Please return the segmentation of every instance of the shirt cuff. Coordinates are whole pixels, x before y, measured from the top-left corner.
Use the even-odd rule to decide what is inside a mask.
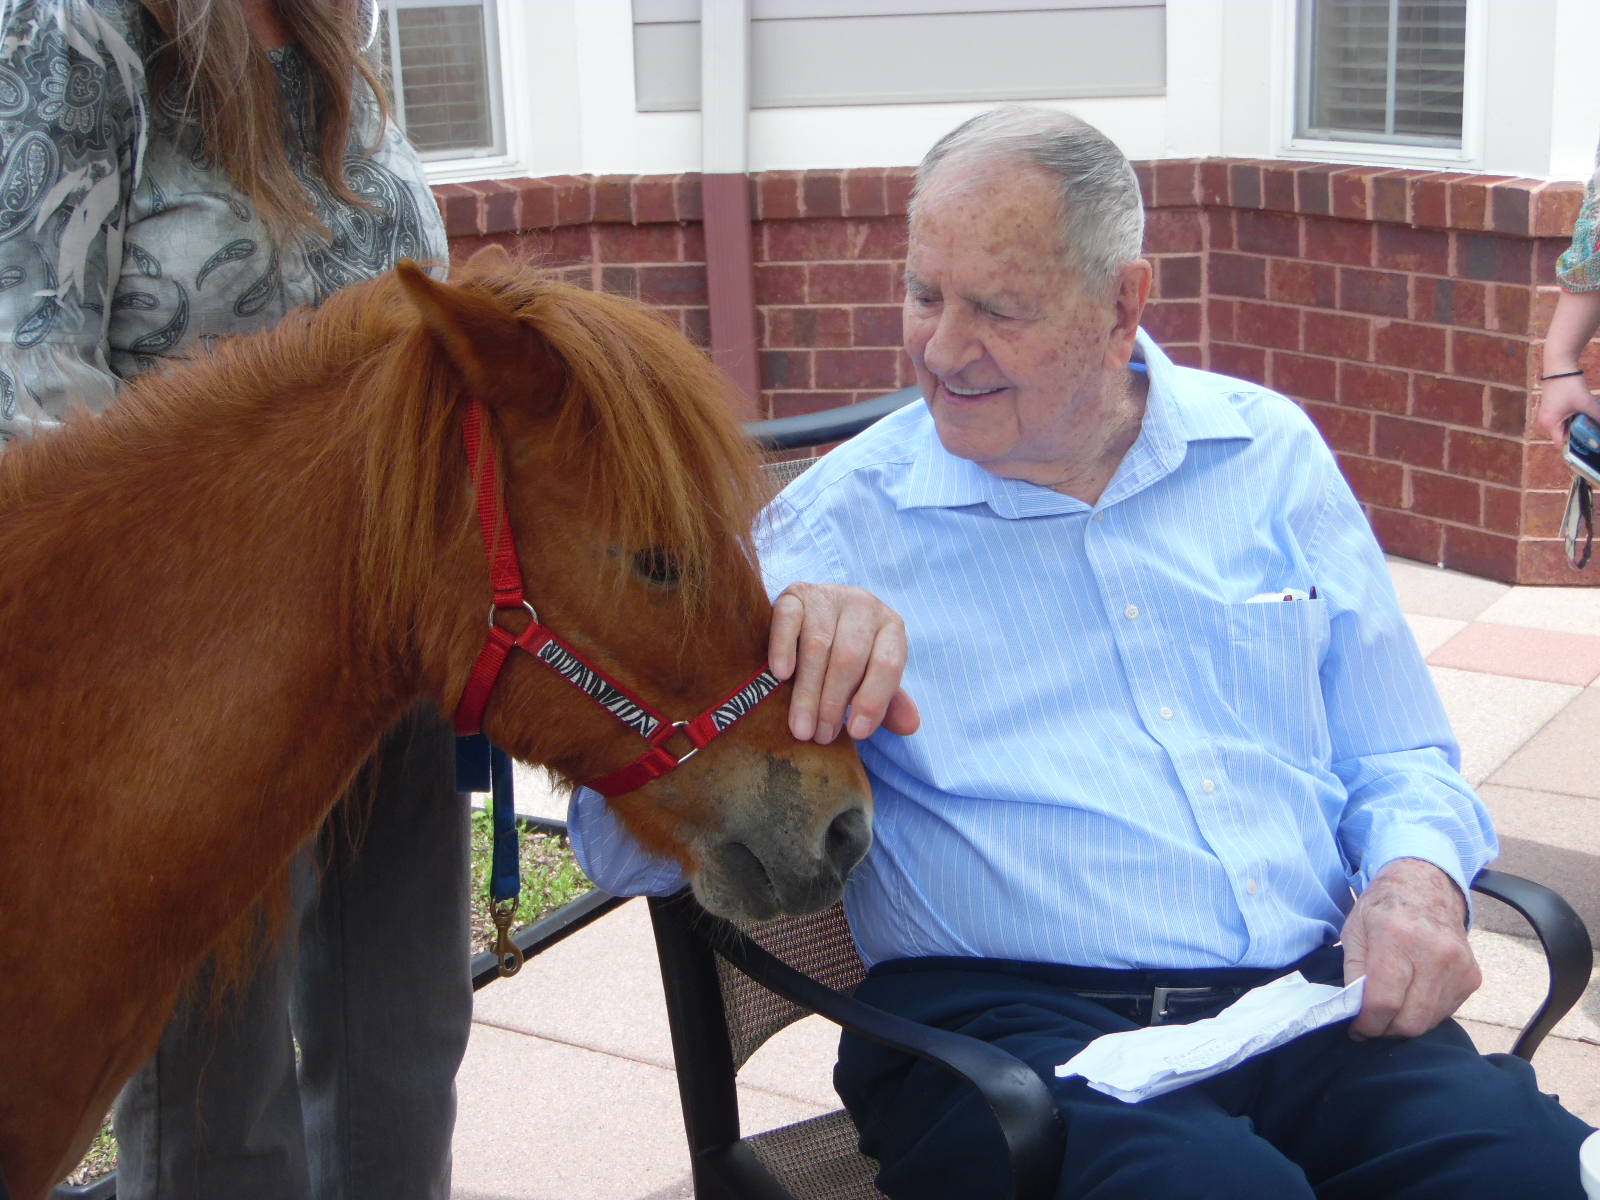
[[[1454,881],[1465,897],[1469,897],[1470,888],[1460,854],[1453,839],[1447,833],[1422,825],[1387,830],[1374,837],[1362,864],[1357,880],[1357,892],[1364,892],[1379,872],[1390,863],[1401,858],[1419,859],[1440,868]]]
[[[670,895],[682,889],[688,881],[683,868],[676,862],[649,854],[642,849],[611,812],[603,796],[580,786],[574,790],[568,809],[568,837],[579,866],[600,889],[615,895]]]

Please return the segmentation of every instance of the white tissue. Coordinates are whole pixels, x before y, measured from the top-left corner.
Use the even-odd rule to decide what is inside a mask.
[[[1360,1010],[1364,988],[1364,977],[1344,987],[1312,983],[1296,972],[1249,991],[1216,1016],[1186,1024],[1164,1025],[1108,1034],[1095,1039],[1068,1062],[1055,1068],[1057,1077],[1083,1076],[1090,1087],[1129,1103],[1158,1096],[1221,1073],[1251,1057],[1264,1053],[1315,1029],[1356,1015]]]

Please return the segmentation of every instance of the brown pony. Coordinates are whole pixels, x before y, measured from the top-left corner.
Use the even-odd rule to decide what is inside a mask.
[[[719,701],[762,665],[770,611],[749,546],[757,476],[714,369],[678,334],[630,302],[561,285],[497,256],[473,260],[455,285],[436,284],[409,264],[198,360],[132,383],[112,411],[0,452],[0,1097],[0,1166],[17,1200],[40,1198],[74,1162],[123,1081],[150,1054],[182,988],[235,921],[272,893],[294,851],[318,826],[384,731],[423,697],[452,712],[485,636],[490,590],[460,412],[469,392],[484,401],[528,592],[543,621],[656,709],[685,720]],[[851,748],[798,743],[786,732],[787,691],[763,703],[677,771],[613,802],[619,817],[644,845],[680,859],[710,907],[748,916],[829,904],[867,843],[866,782]],[[553,671],[518,651],[491,696],[484,730],[518,758],[584,781],[638,757],[644,743]]]

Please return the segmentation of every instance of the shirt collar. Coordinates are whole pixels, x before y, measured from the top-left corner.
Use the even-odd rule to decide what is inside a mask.
[[[1138,331],[1133,363],[1143,366],[1149,376],[1149,395],[1140,433],[1099,502],[1099,508],[1128,497],[1176,469],[1183,460],[1190,442],[1253,438],[1251,430],[1220,389],[1186,387],[1180,399],[1177,379],[1179,369],[1143,330]],[[1012,518],[1090,510],[1082,501],[1024,481],[1000,478],[973,462],[945,452],[930,415],[924,406],[909,468],[894,491],[897,508],[954,507],[985,503],[1001,517]]]

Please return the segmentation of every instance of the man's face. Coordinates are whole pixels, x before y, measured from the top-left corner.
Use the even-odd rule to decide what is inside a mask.
[[[1008,161],[964,165],[959,160],[936,169],[922,193],[909,235],[903,329],[905,345],[945,449],[1000,475],[1053,486],[1085,458],[1098,454],[1107,380],[1107,355],[1118,325],[1117,303],[1087,297],[1064,260],[1057,196],[1048,176],[1035,166]]]

